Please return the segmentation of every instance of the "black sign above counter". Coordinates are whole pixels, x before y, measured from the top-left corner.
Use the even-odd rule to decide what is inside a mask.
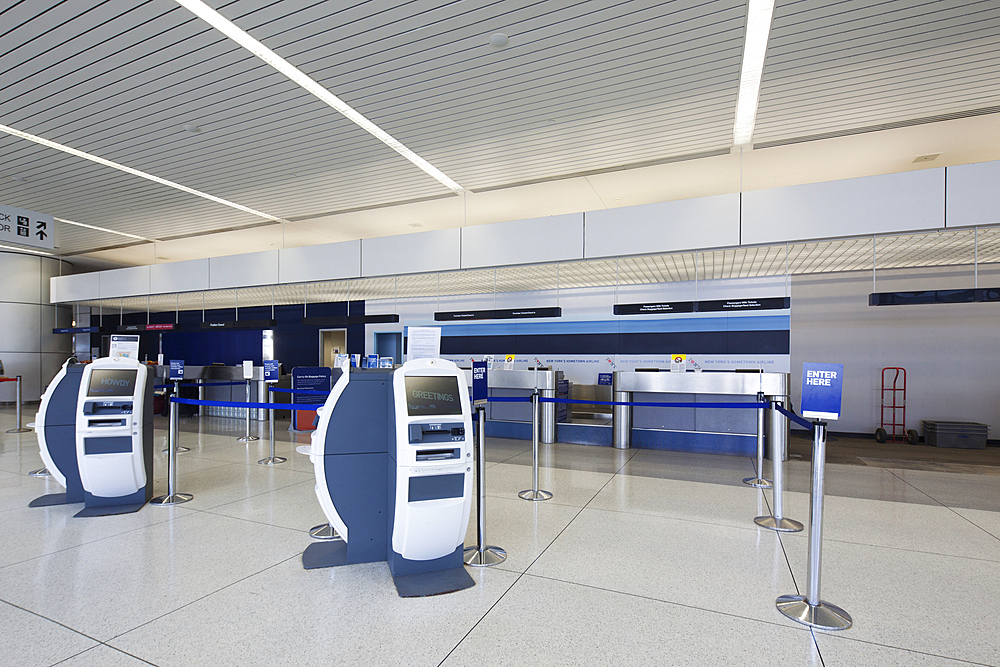
[[[395,323],[399,322],[399,314],[382,314],[383,315],[335,316],[305,317],[300,321],[304,325],[329,326],[343,326],[357,324],[374,324]]]
[[[499,319],[548,318],[561,317],[562,311],[560,307],[546,307],[542,308],[523,308],[457,311],[434,312],[434,321],[453,321]]]
[[[790,308],[790,297],[772,297],[771,298],[719,300],[697,301],[697,312],[714,312],[760,310],[777,310]]]
[[[101,327],[72,327],[70,328],[54,328],[52,331],[53,334],[69,334],[92,333],[101,333]]]
[[[159,323],[157,324],[135,324],[121,325],[117,326],[116,331],[120,333],[123,332],[140,332],[163,331],[177,330],[179,327],[176,323]]]
[[[902,305],[985,302],[1000,301],[1000,288],[971,288],[969,289],[934,290],[910,292],[899,292],[873,293],[869,295],[869,306]]]
[[[263,319],[259,320],[241,320],[214,322],[201,322],[200,329],[268,329],[276,327],[276,320],[272,319]]]
[[[777,310],[790,308],[790,297],[770,297],[768,298],[716,300],[681,302],[665,302],[622,304],[614,304],[614,315],[646,315],[701,312],[725,312],[738,311]]]
[[[638,315],[653,314],[676,313],[687,313],[694,312],[695,302],[659,302],[655,303],[614,304],[614,315]]]

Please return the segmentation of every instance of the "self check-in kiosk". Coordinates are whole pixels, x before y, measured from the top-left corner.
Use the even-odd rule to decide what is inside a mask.
[[[65,493],[48,494],[35,499],[28,504],[31,508],[84,502],[84,492],[80,477],[76,449],[76,417],[80,383],[84,366],[77,363],[76,358],[70,358],[63,364],[42,395],[39,408],[35,416],[34,424],[41,457],[52,478],[65,489]]]
[[[409,361],[398,369],[344,369],[322,409],[309,451],[317,478],[316,493],[325,515],[344,541],[311,544],[302,555],[306,569],[386,560],[400,594],[407,597],[443,593],[473,586],[473,581],[463,569],[463,547],[471,506],[473,429],[464,373],[453,363],[439,358]]]
[[[152,496],[153,480],[152,470],[153,376],[142,363],[123,357],[98,359],[85,367],[80,381],[76,419],[76,452],[84,494],[85,508],[75,516],[96,516],[134,512],[141,508]]]

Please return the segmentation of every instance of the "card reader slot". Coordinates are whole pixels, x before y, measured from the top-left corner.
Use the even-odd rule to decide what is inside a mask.
[[[427,450],[417,451],[416,458],[416,462],[431,461],[435,461],[455,459],[459,459],[461,455],[460,449],[437,449],[435,450]]]
[[[105,419],[87,419],[88,427],[106,427],[127,426],[127,419],[112,419],[109,418]]]

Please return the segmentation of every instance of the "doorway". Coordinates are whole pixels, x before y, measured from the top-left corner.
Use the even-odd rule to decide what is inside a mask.
[[[320,354],[319,365],[331,368],[334,368],[337,354],[347,353],[346,338],[347,340],[347,329],[325,329],[319,331],[320,339]]]
[[[396,365],[401,364],[402,352],[402,332],[374,332],[375,353],[380,357],[391,357]]]

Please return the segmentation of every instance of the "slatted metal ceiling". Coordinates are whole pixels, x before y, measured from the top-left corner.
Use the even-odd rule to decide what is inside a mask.
[[[873,261],[877,270],[940,266],[1000,265],[1000,226],[915,234],[826,240],[814,242],[593,260],[333,281],[85,301],[78,303],[113,314],[119,312],[156,312],[260,306],[298,305],[325,302],[475,295],[497,293],[665,283],[687,281],[873,270]]]
[[[762,84],[754,141],[760,143],[990,107],[1000,104],[1000,3],[995,0],[852,0],[833,2],[823,0],[785,0],[776,3]]]
[[[226,16],[326,86],[467,188],[482,190],[576,173],[729,150],[746,13],[744,0],[611,1],[441,0],[319,2],[315,0],[209,0]],[[284,218],[300,218],[451,193],[441,185],[170,0],[19,0],[0,7],[0,122]],[[755,139],[758,143],[1000,104],[1000,5],[994,0],[842,0],[778,0],[772,29]],[[260,224],[259,218],[2,134],[0,141],[0,173],[25,180],[0,179],[0,199],[68,219],[160,239]],[[121,244],[124,239],[101,232],[57,225],[62,254]],[[510,35],[510,46],[497,50],[486,42],[494,31]],[[183,125],[197,125],[201,133],[185,132]]]

